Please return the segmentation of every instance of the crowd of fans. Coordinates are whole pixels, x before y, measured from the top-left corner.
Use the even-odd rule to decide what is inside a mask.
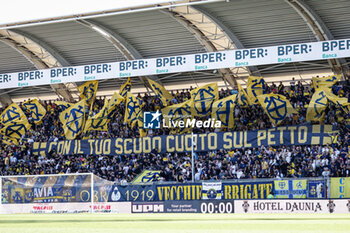
[[[33,155],[31,150],[32,142],[37,141],[46,142],[64,140],[64,134],[59,118],[61,110],[53,101],[43,101],[43,106],[48,110],[41,125],[32,124],[32,129],[23,137],[29,140],[20,146],[0,144],[0,175],[55,174],[63,173],[92,172],[105,179],[120,182],[129,182],[145,169],[161,170],[161,180],[184,182],[192,180],[190,155],[178,153],[160,154],[155,151],[149,154],[144,154],[128,156],[114,156],[78,155],[62,156],[53,151],[45,156]],[[326,111],[325,124],[333,124],[339,128],[338,142],[325,146],[296,146],[266,147],[247,149],[240,149],[228,151],[222,150],[196,154],[195,167],[195,180],[228,179],[261,178],[350,176],[350,151],[349,116],[340,108],[331,104]],[[282,82],[278,85],[272,84],[266,87],[268,93],[278,93],[286,96],[298,113],[288,116],[281,125],[295,125],[306,124],[306,111],[314,90],[311,85],[303,85],[300,80],[297,83],[293,80],[288,87],[284,87]],[[272,127],[269,119],[259,104],[245,109],[237,104],[234,111],[235,127],[236,131],[262,129]],[[138,127],[131,128],[124,123],[124,115],[125,107],[123,103],[118,106],[118,113],[110,123],[108,132],[93,131],[86,135],[90,138],[139,137]],[[335,84],[332,89],[334,94],[350,99],[350,80]],[[145,94],[142,98],[145,103],[144,111],[154,111],[160,108],[160,101],[156,97]],[[170,102],[174,104],[183,102],[190,98],[190,89],[172,92],[174,99]],[[98,96],[92,109],[95,115],[104,105],[104,99]],[[169,134],[168,129],[148,130],[149,136]],[[237,93],[237,89],[220,91],[220,98]],[[203,129],[195,129],[195,133],[203,132]],[[32,120],[28,116],[29,123]]]
[[[215,180],[261,178],[274,178],[327,177],[350,177],[350,171],[350,134],[348,133],[336,145],[316,146],[289,146],[250,148],[243,149],[214,151],[197,153],[195,157],[195,180]],[[65,156],[59,155],[54,150],[45,156],[39,155],[32,155],[29,148],[23,149],[15,146],[5,152],[1,151],[3,157],[0,161],[0,175],[16,175],[57,174],[91,172],[104,179],[122,183],[131,181],[145,169],[160,171],[160,181],[169,181],[186,182],[192,180],[191,163],[191,155],[182,153],[170,153],[160,154],[154,151],[148,154],[111,156],[95,155],[84,155],[80,154]]]

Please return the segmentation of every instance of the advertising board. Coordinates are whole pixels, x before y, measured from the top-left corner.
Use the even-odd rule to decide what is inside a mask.
[[[28,203],[26,204],[12,204],[0,205],[0,214],[13,214],[42,213],[87,213],[91,212],[91,203]],[[98,213],[131,213],[131,202],[100,202],[93,205],[93,212]]]
[[[153,202],[136,202],[132,203],[132,213],[211,213],[234,213],[234,202],[225,200],[200,200],[196,201],[175,201]]]
[[[350,39],[343,39],[341,40],[336,40],[306,43],[273,46],[256,48],[231,50],[205,53],[184,55],[146,59],[124,61],[108,63],[90,64],[80,66],[62,67],[58,67],[47,69],[0,74],[0,89],[63,83],[72,82],[79,82],[91,80],[96,80],[142,76],[176,73],[239,67],[286,63],[296,62],[350,57]]]
[[[350,200],[319,200],[309,199],[297,200],[289,199],[287,200],[276,199],[272,200],[235,200],[235,213],[299,213],[297,214],[306,213],[350,213]]]

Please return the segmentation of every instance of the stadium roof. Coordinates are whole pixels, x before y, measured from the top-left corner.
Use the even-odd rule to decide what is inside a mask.
[[[136,59],[197,53],[202,52],[267,46],[274,45],[348,38],[350,37],[350,15],[346,12],[350,7],[350,0],[233,0],[229,1],[207,0],[181,0],[152,5],[69,16],[5,25],[0,25],[0,73],[25,71],[62,66],[80,65]],[[266,81],[289,81],[293,77],[309,80],[313,75],[326,75],[334,73],[348,72],[348,63],[350,59],[337,59],[318,61],[293,63],[273,65],[172,74],[154,76],[150,78],[160,81],[167,89],[182,89],[210,82],[216,81],[223,87],[233,85],[238,82],[244,85],[249,74],[264,76]],[[30,87],[0,90],[0,102],[4,104],[12,101],[21,101],[30,97],[38,97],[42,99],[56,99],[57,95],[70,99],[78,97],[75,83]],[[98,95],[108,95],[119,88],[125,79],[100,80]],[[133,92],[146,92],[144,85],[145,77],[132,77]]]

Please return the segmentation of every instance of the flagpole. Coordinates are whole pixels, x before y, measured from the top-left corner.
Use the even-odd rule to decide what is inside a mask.
[[[193,131],[192,129],[191,136],[191,148],[192,164],[192,182],[196,181],[195,180],[195,176],[194,171],[195,173],[194,164],[194,142],[193,138],[194,134],[193,135]]]

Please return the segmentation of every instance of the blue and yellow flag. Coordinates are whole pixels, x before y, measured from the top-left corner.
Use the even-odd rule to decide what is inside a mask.
[[[326,95],[328,100],[337,106],[342,107],[346,107],[348,103],[348,99],[344,97],[343,98],[336,95],[332,93],[331,89],[327,89],[319,88],[325,91]]]
[[[87,119],[84,129],[84,133],[85,132],[93,130],[106,131],[108,130],[108,124],[115,114],[117,109],[117,107],[123,100],[124,102],[124,98],[120,96],[116,91],[109,101],[106,98],[103,108],[94,116]]]
[[[233,128],[234,124],[234,111],[235,103],[237,98],[237,94],[226,97],[226,98],[218,100],[213,103],[212,111],[211,115],[213,119],[218,120],[222,122],[222,126],[226,128]]]
[[[258,104],[259,102],[258,98],[257,98],[259,95],[266,94],[266,83],[263,78],[264,77],[249,76],[248,79],[247,89],[247,93],[249,97],[252,104]]]
[[[6,141],[12,141],[10,140],[17,141],[18,141],[22,139],[23,135],[25,135],[28,130],[29,130],[31,126],[26,119],[22,120],[19,120],[13,121],[5,125],[0,130],[0,134],[4,136]]]
[[[169,102],[173,99],[173,97],[163,86],[156,82],[150,79],[148,79],[148,81],[152,89],[156,95],[161,101],[163,106],[167,106]]]
[[[19,139],[4,137],[4,138],[1,142],[6,144],[7,145],[11,145],[9,146],[13,145],[17,145],[18,147],[19,143]]]
[[[131,183],[136,184],[143,184],[155,182],[160,180],[160,171],[157,171],[145,170],[135,178]]]
[[[346,103],[343,107],[342,105],[342,108],[346,114],[350,114],[350,103]]]
[[[260,104],[261,105],[265,112],[269,117],[274,126],[278,126],[288,115],[292,114],[296,114],[297,112],[292,106],[289,101],[285,96],[277,94],[263,94],[265,95],[260,95],[257,97]]]
[[[125,101],[125,98],[124,98],[116,92],[115,92],[112,97],[108,102],[108,108],[107,106],[108,112],[108,118],[112,119],[112,118],[115,114],[117,110],[118,105],[122,102]]]
[[[119,93],[123,98],[126,98],[127,97],[127,93],[130,92],[132,84],[131,81],[130,76],[127,81],[121,86]]]
[[[11,123],[11,122],[24,120],[26,121],[27,119],[24,113],[20,107],[15,103],[13,103],[3,111],[0,116],[0,123],[4,125]]]
[[[301,179],[303,180],[280,180],[274,181],[275,194],[275,198],[293,199],[296,198],[306,198],[307,196],[307,180]]]
[[[7,108],[6,108],[0,116],[0,123],[4,125],[0,130],[0,134],[4,136],[4,138],[3,142],[10,145],[12,144],[19,145],[19,141],[21,141],[23,136],[29,130],[31,126],[28,121],[27,118],[21,108],[15,103],[13,103]]]
[[[239,83],[237,83],[238,87],[238,95],[237,100],[238,98],[238,104],[243,107],[248,107],[248,106],[252,105],[252,104],[249,97],[248,96],[246,92],[241,86]]]
[[[8,202],[15,203],[25,203],[24,199],[25,197],[24,190],[26,189],[14,186],[14,188],[11,188],[10,193],[11,191],[10,196],[10,201]]]
[[[103,107],[95,116],[87,118],[84,128],[84,132],[93,131],[107,131],[108,129],[108,123],[109,123],[111,119],[108,116],[108,107],[109,103],[107,99],[105,99],[105,102]]]
[[[341,107],[346,113],[349,104],[347,98],[343,98],[336,95],[332,93],[331,87],[332,87],[331,81],[328,81],[326,85],[320,84],[313,95],[307,110],[307,114],[306,119],[307,121],[322,122],[323,122],[325,115],[325,110],[330,102],[331,102],[339,107]],[[333,76],[328,76],[331,77]]]
[[[335,83],[341,79],[342,75],[332,75],[334,76],[320,77],[312,77],[312,80],[313,86],[315,89],[316,90],[323,87],[327,88],[331,88]]]
[[[192,101],[191,99],[181,103],[173,105],[172,105],[162,109],[162,116],[164,120],[165,127],[172,129],[171,131],[174,135],[175,133],[182,134],[188,132],[192,129],[188,127],[180,127],[180,122],[182,121],[186,123],[187,119],[192,119],[192,110],[191,112],[192,105]]]
[[[72,103],[70,103],[63,101],[55,101],[54,104],[60,107],[62,111],[64,111],[68,108],[72,106]]]
[[[98,87],[98,81],[89,81],[79,86],[78,87],[79,92],[81,93],[80,96],[81,100],[85,99],[89,106],[90,105],[94,102],[96,95]]]
[[[138,126],[141,127],[143,126],[143,113],[142,108],[144,104],[142,100],[136,97],[129,92],[127,94],[126,100],[125,111],[124,122],[131,126],[132,127],[134,127],[135,124],[138,123]]]
[[[310,102],[308,106],[306,118],[307,121],[322,122],[324,121],[325,115],[325,111],[327,107],[328,103],[327,93],[325,90],[319,89],[314,93]]]
[[[192,106],[191,110],[192,112],[192,116],[206,116],[210,114],[212,110],[212,106],[214,102],[215,101],[219,99],[218,87],[217,83],[212,83],[195,89],[191,91]]]
[[[139,126],[139,131],[140,137],[146,137],[147,135],[148,130],[146,129],[144,129]]]
[[[34,100],[29,100],[23,103],[24,110],[30,113],[34,123],[36,124],[40,124],[42,119],[46,114],[46,109],[41,105],[37,99],[32,99]]]
[[[82,132],[84,128],[85,118],[86,107],[86,103],[85,99],[73,105],[72,106],[61,113],[60,114],[59,118],[63,126],[64,131],[66,138],[66,139],[70,140],[74,139]]]

